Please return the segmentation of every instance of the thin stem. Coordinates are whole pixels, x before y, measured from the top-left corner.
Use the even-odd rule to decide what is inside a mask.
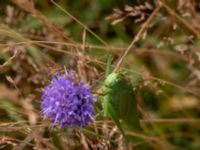
[[[90,29],[75,17],[67,11],[64,9],[53,0],[51,0],[52,3],[61,10],[67,15],[75,21],[80,25],[86,30],[99,40],[101,43],[109,47],[109,46],[106,41],[105,41]]]
[[[145,31],[152,20],[158,12],[160,9],[159,5],[153,12],[149,18],[147,20],[142,26],[138,33],[136,35],[127,49],[126,49],[116,65],[113,70],[113,72],[116,72],[120,67],[124,59],[129,52],[137,41],[139,40],[143,33]]]

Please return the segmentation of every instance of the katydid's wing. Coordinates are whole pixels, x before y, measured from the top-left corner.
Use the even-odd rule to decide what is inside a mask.
[[[127,87],[127,88],[123,90],[119,96],[120,107],[119,109],[120,117],[125,124],[126,126],[129,130],[134,130],[132,131],[140,129],[138,113],[137,114],[137,109],[135,96],[132,89],[132,86],[128,87],[130,85],[126,85]]]

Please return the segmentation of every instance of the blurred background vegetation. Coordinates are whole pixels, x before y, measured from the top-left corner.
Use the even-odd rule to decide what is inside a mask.
[[[112,149],[140,149],[175,150],[179,149],[188,150],[200,150],[200,104],[199,100],[200,94],[200,41],[200,2],[196,0],[108,0],[75,0],[57,0],[53,2],[49,0],[3,0],[0,6],[0,126],[0,149],[28,149]],[[109,118],[99,118],[82,131],[77,128],[73,129],[49,129],[49,122],[42,119],[40,112],[40,98],[43,87],[48,84],[53,74],[63,71],[63,66],[76,70],[82,80],[88,81],[94,86],[94,94],[97,86],[101,86],[101,80],[105,72],[107,57],[108,52],[114,56],[113,68],[120,58],[124,60],[119,70],[125,71],[135,88],[136,97],[142,130],[142,132],[128,133],[140,139],[126,146],[123,143],[123,137]],[[132,46],[126,58],[121,56],[135,37],[139,38]]]

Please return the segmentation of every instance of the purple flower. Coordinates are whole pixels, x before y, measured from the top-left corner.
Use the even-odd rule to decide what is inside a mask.
[[[62,75],[56,75],[52,80],[50,84],[45,87],[42,97],[41,97],[43,101],[42,102],[41,107],[44,118],[50,118],[52,125],[58,125],[59,128],[63,127],[82,126],[86,125],[93,120],[93,116],[95,115],[95,111],[94,110],[93,105],[96,101],[96,97],[92,95],[91,91],[89,88],[89,84],[83,82],[83,81],[79,82],[75,82],[75,74],[73,71],[67,72],[66,70],[66,73]]]

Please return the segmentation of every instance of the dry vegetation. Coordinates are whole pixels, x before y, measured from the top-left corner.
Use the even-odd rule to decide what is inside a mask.
[[[10,150],[49,149],[53,150],[76,149],[98,149],[102,150],[107,149],[138,149],[147,150],[151,149],[164,150],[196,150],[200,149],[200,81],[200,2],[196,0],[162,0],[148,1],[136,0],[132,2],[126,0],[117,2],[78,0],[74,3],[63,0],[53,1],[12,0],[2,2],[1,6],[0,25],[0,149]],[[134,141],[125,146],[123,137],[111,119],[97,116],[94,122],[82,129],[77,127],[64,129],[50,128],[48,120],[43,120],[40,110],[41,94],[44,86],[48,84],[52,76],[59,72],[63,72],[63,66],[77,71],[80,79],[90,82],[94,93],[100,98],[98,91],[101,87],[104,77],[108,52],[112,54],[114,59],[112,64],[114,71],[125,71],[135,87],[142,132],[127,132],[127,134],[138,138]]]

